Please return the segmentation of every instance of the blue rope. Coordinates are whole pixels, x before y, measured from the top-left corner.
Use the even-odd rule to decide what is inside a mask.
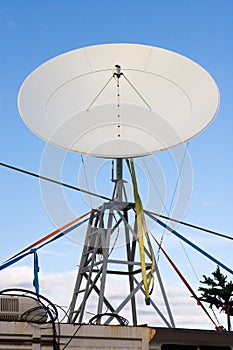
[[[11,265],[12,265],[25,257],[30,254],[32,254],[32,252],[30,251],[26,253],[11,260],[1,265],[0,266],[0,271]]]
[[[205,256],[227,271],[233,275],[233,270],[232,270],[228,267],[219,261],[193,243],[179,233],[175,230],[171,228],[166,224],[164,223],[147,211],[144,212],[148,215],[148,216],[154,220],[163,227],[172,233],[185,242],[191,246]]]
[[[34,274],[33,285],[35,288],[36,293],[39,294],[39,279],[38,275],[39,269],[39,264],[37,250],[48,244],[65,235],[77,228],[84,223],[89,220],[89,217],[84,220],[74,225],[62,232],[58,235],[50,240],[44,243],[37,248],[34,248],[29,251],[28,252],[13,259],[8,261],[0,266],[0,271],[10,266],[19,261],[25,257],[31,254],[34,254]],[[95,216],[98,215],[97,213]]]
[[[33,285],[35,288],[36,293],[39,294],[39,281],[38,274],[39,270],[38,257],[36,250],[37,249],[31,249],[31,250],[24,254],[9,261],[8,261],[0,266],[0,271],[10,266],[19,261],[25,257],[31,254],[34,254],[34,274]]]
[[[77,228],[87,221],[89,220],[89,216],[87,219],[85,219],[82,221],[72,226],[54,237],[50,240],[44,243],[37,248],[37,250],[52,242],[65,235],[69,233],[73,230]],[[99,214],[97,214],[92,217],[94,217]]]
[[[58,235],[50,240],[44,243],[38,247],[36,249],[37,250],[50,243],[63,236],[67,234],[73,230],[77,228],[90,219],[89,218],[89,217],[74,225],[62,232]],[[31,250],[13,259],[8,261],[0,266],[0,271],[10,266],[19,261],[25,257],[35,252],[35,249],[32,249]],[[36,259],[35,257],[35,253],[34,256],[34,264]],[[38,256],[37,258],[37,263],[38,261]],[[97,213],[95,216],[98,215]]]
[[[34,253],[34,274],[33,285],[35,288],[36,293],[39,294],[39,277],[38,279],[39,266],[38,255],[36,251],[38,249],[31,249],[31,252]]]

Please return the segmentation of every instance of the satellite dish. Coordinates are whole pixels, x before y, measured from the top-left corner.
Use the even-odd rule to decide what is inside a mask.
[[[48,142],[70,151],[105,158],[116,158],[116,176],[112,179],[115,183],[113,193],[110,201],[89,212],[90,216],[75,286],[69,310],[69,322],[82,324],[91,295],[96,293],[99,297],[96,309],[98,317],[103,315],[104,307],[111,311],[104,324],[109,324],[114,316],[118,314],[131,299],[131,313],[133,325],[137,325],[136,292],[143,291],[146,305],[151,305],[169,327],[175,326],[156,263],[146,227],[144,213],[138,190],[133,160],[126,160],[132,180],[135,204],[128,201],[122,174],[123,158],[140,157],[171,148],[192,138],[206,128],[216,114],[219,103],[219,92],[215,82],[208,72],[191,60],[174,52],[150,46],[131,44],[110,44],[86,47],[63,54],[41,65],[27,77],[20,90],[18,98],[18,106],[21,117],[31,130]],[[124,266],[123,274],[127,276],[129,294],[115,307],[107,290],[108,264],[116,264],[116,268],[111,269],[111,275],[121,275],[120,265]],[[169,322],[150,299],[155,269],[170,320]],[[126,248],[124,257],[115,260],[110,257],[121,228]],[[145,210],[145,214],[164,228],[174,231],[151,214]],[[96,264],[98,255],[98,269],[93,268]],[[110,247],[112,238],[115,243]],[[67,224],[70,232],[73,228]],[[98,318],[97,325],[102,321]]]
[[[21,117],[31,130],[45,140],[70,151],[106,158],[120,158],[137,157],[146,155],[173,147],[190,139],[206,128],[216,114],[219,103],[219,93],[216,83],[206,70],[191,60],[174,52],[151,46],[132,44],[108,44],[87,47],[68,52],[58,56],[41,65],[26,78],[20,90],[18,98],[18,106]]]

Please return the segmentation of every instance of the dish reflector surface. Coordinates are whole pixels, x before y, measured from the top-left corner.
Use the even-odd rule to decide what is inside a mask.
[[[131,44],[107,44],[87,47],[68,52],[52,59],[41,65],[26,78],[20,90],[18,98],[18,106],[21,117],[31,130],[45,140],[70,151],[101,157],[112,158],[122,158],[143,156],[175,146],[190,139],[206,128],[217,112],[219,101],[219,93],[216,83],[206,70],[191,60],[177,53],[159,48],[150,46]],[[116,65],[120,65],[120,73],[115,69]]]

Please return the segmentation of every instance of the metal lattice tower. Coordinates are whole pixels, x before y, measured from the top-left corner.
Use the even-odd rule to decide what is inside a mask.
[[[97,300],[95,314],[99,315],[103,314],[106,309],[114,315],[121,312],[128,302],[131,304],[131,316],[133,325],[137,325],[137,312],[136,295],[139,291],[144,294],[143,282],[141,276],[141,264],[137,256],[137,252],[138,244],[135,205],[126,201],[122,201],[122,196],[126,200],[126,194],[122,177],[122,159],[116,160],[116,174],[115,187],[113,193],[113,201],[103,204],[101,208],[93,212],[89,221],[75,286],[69,312],[69,322],[73,323],[76,322],[81,323],[84,321],[85,313],[88,309],[88,303],[92,295]],[[119,303],[116,307],[108,297],[107,278],[109,275],[114,276],[121,275],[125,276],[129,291]],[[111,248],[111,240],[121,225],[123,230],[125,249],[125,257],[121,259],[111,259],[111,254],[115,244]],[[168,322],[153,301],[150,302],[153,309],[160,315],[167,326],[173,327],[174,323],[158,269],[156,265],[156,273],[163,295],[170,320]],[[113,316],[109,316],[105,323],[108,324],[112,321]],[[149,262],[151,259],[150,252],[146,251]],[[150,270],[150,263],[148,262],[145,267]],[[100,318],[96,322],[98,323],[102,322]]]

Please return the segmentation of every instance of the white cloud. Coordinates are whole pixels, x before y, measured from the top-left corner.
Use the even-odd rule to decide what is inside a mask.
[[[176,326],[182,328],[201,328],[214,329],[214,325],[209,320],[201,308],[191,296],[189,292],[179,286],[174,285],[167,288],[167,293],[170,305],[172,311]],[[68,271],[60,273],[48,273],[40,272],[40,293],[50,300],[54,303],[63,306],[68,306],[72,296],[76,275],[76,271]],[[1,271],[0,289],[11,288],[23,288],[33,290],[32,282],[33,278],[33,269],[27,266],[21,266],[19,267],[12,267]],[[137,307],[139,311],[139,324],[146,324],[154,326],[166,326],[152,307],[145,305],[144,297],[142,293],[138,293],[136,298],[137,302]],[[128,285],[127,278],[121,276],[117,279],[110,279],[109,294],[109,298],[114,306],[119,305],[122,296],[129,291],[127,289]],[[153,301],[168,320],[167,313],[159,288],[156,288],[153,293]],[[96,313],[95,306],[98,300],[97,296],[90,300],[87,310],[91,312],[86,315],[88,321],[92,317],[92,313]],[[130,321],[130,304],[129,302],[119,314]],[[219,318],[222,324],[225,324],[225,315],[221,314]],[[211,310],[207,307],[207,309],[212,316]]]
[[[33,272],[31,268],[27,266],[22,266],[20,267],[16,267],[5,269],[0,272],[1,273],[0,286],[1,290],[7,288],[17,287],[18,288],[24,288],[28,287],[31,283],[33,274]]]

